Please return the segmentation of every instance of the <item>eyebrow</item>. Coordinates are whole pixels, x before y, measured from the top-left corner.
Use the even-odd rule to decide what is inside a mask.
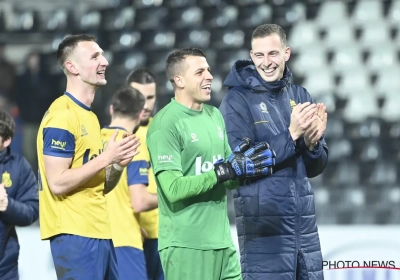
[[[94,58],[100,55],[100,54],[104,54],[104,51],[100,51],[102,52],[97,52],[92,55],[91,58]]]
[[[275,53],[280,51],[278,50],[272,50],[266,53],[269,54]],[[264,55],[264,52],[254,52],[254,55]]]
[[[208,70],[209,71],[210,71],[210,67],[205,67],[207,68],[199,68],[195,70],[195,72]]]

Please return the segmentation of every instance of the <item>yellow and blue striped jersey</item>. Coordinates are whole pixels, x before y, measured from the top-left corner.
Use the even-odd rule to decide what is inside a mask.
[[[150,193],[157,194],[157,187],[154,176],[150,161],[150,156],[147,147],[146,143],[146,139],[147,131],[152,119],[150,119],[148,126],[141,126],[136,133],[136,136],[140,139],[141,143],[141,151],[139,155],[135,157],[133,162],[137,162],[138,168],[142,168],[142,177],[147,177],[148,183],[148,190]],[[158,208],[150,211],[140,213],[139,219],[141,227],[147,231],[149,239],[158,239]],[[144,171],[147,169],[147,172]]]
[[[55,196],[51,191],[48,185],[44,163],[44,156],[72,158],[71,168],[78,168],[99,155],[103,149],[98,119],[91,109],[66,92],[63,96],[56,99],[51,105],[42,120],[37,137],[37,147],[39,170],[39,212],[41,239],[47,239],[58,234],[72,234],[92,238],[111,239],[111,235],[106,198],[103,194],[105,178],[105,170],[100,172],[87,182],[65,195]]]
[[[133,178],[137,178],[136,172],[141,172],[134,167],[131,162],[123,171],[123,172],[117,186],[111,192],[106,195],[109,212],[112,237],[113,243],[115,247],[123,247],[125,246],[132,247],[143,250],[142,238],[138,219],[137,218],[132,207],[130,196],[129,187],[132,183]],[[117,140],[121,140],[123,135],[126,131],[122,128],[118,127],[106,127],[101,130],[101,135],[104,147],[106,146],[108,141],[115,131],[115,129],[119,129]],[[147,185],[147,179],[146,181],[142,181],[142,183]]]

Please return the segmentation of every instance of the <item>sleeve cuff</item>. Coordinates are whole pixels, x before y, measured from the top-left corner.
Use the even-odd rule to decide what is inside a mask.
[[[322,151],[322,147],[320,143],[320,141],[318,141],[316,146],[315,146],[313,151],[311,151],[308,149],[306,149],[306,151],[307,155],[311,158],[317,158],[321,155]]]

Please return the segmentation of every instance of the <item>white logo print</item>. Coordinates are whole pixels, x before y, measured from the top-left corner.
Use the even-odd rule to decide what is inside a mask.
[[[217,127],[218,131],[218,136],[222,139],[220,140],[224,140],[224,133],[220,127],[219,126]]]
[[[195,142],[199,140],[198,139],[195,133],[191,133],[191,138],[192,138],[191,142]]]
[[[268,113],[267,107],[265,103],[263,102],[260,103],[260,108],[262,113]]]
[[[196,157],[195,166],[195,175],[199,175],[204,172],[207,172],[213,169],[214,167],[214,163],[218,161],[218,160],[223,158],[222,157],[219,153],[217,156],[213,156],[212,162],[208,161],[206,161],[202,162],[202,156]]]
[[[173,156],[171,155],[161,155],[163,156],[158,156],[158,162],[160,163],[173,162]]]

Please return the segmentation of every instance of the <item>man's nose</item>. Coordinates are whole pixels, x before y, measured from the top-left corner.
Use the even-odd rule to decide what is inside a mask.
[[[265,65],[263,66],[269,66],[271,63],[271,61],[268,55],[267,54],[264,58],[263,64]]]

